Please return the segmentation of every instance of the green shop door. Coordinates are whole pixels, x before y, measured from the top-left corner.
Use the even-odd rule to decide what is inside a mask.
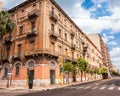
[[[50,84],[55,84],[55,70],[50,70]]]
[[[28,77],[28,81],[29,89],[32,89],[33,85],[34,75],[34,70],[29,70]]]

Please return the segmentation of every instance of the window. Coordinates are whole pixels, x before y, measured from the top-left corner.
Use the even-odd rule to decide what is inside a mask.
[[[77,60],[79,58],[79,54],[77,54]]]
[[[94,49],[92,49],[92,53],[94,53]]]
[[[19,75],[20,69],[20,64],[16,64],[16,71],[15,75]]]
[[[55,51],[53,50],[55,50],[55,45],[52,41],[51,44],[51,50]]]
[[[55,8],[51,7],[51,14],[53,17],[54,13],[54,9]]]
[[[68,55],[68,50],[69,49],[65,48],[65,55]]]
[[[55,68],[55,62],[51,62],[50,65],[50,67],[51,69]]]
[[[64,19],[65,25],[66,27],[66,19]]]
[[[35,21],[34,21],[30,24],[32,24],[32,29],[36,28],[35,27]]]
[[[79,45],[77,41],[76,42],[76,47],[79,47]]]
[[[58,46],[58,52],[60,55],[62,51],[62,47],[60,46]]]
[[[36,7],[36,4],[33,4],[33,7]]]
[[[59,37],[61,37],[61,29],[59,29]]]
[[[21,12],[24,12],[24,9],[22,9]]]
[[[54,24],[51,24],[51,30],[54,31]]]
[[[34,62],[32,61],[31,60],[28,64],[28,68],[34,67]]]
[[[21,53],[21,46],[23,45],[19,44],[18,45],[18,53],[19,57]]]
[[[21,31],[19,31],[21,35],[23,32],[23,25],[22,27],[21,25],[19,30]]]
[[[30,43],[30,50],[34,50],[34,43],[36,42],[32,41]]]
[[[67,42],[67,34],[65,32],[65,39]]]

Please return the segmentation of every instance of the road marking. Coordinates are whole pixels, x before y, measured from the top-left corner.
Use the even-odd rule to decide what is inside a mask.
[[[105,89],[105,86],[103,86],[100,88],[101,90]]]
[[[108,90],[112,90],[116,87],[109,87]]]
[[[100,85],[100,83],[95,83],[95,85]]]
[[[118,87],[118,90],[120,90],[120,87]]]
[[[71,87],[69,87],[64,87],[64,89],[67,89]]]
[[[74,89],[78,86],[74,87],[69,87],[69,89]]]
[[[88,86],[83,89],[88,89],[92,86]]]
[[[79,86],[81,87],[77,87],[76,89],[80,89],[85,87],[83,86]]]
[[[95,89],[99,87],[94,87],[90,89]]]
[[[114,86],[116,84],[114,83],[110,85]]]

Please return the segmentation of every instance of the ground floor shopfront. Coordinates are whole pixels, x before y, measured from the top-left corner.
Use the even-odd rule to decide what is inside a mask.
[[[70,75],[68,76],[67,72],[64,72],[60,73],[60,65],[56,58],[49,58],[45,57],[43,58],[27,58],[24,62],[20,60],[14,60],[13,64],[10,65],[7,61],[3,66],[2,65],[0,76],[0,86],[4,86],[8,87],[13,86],[21,87],[25,87],[30,89],[35,87],[51,85],[52,84],[63,84],[69,83],[73,81],[72,77],[72,73],[68,74]],[[97,79],[95,80],[102,78],[98,75],[92,75],[92,76],[89,74],[83,74],[82,81],[94,80]],[[81,75],[79,71],[77,75],[76,74],[76,79],[77,81],[81,81]]]

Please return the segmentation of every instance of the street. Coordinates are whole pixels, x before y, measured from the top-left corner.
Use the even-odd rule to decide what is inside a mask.
[[[99,81],[89,83],[79,84],[68,86],[62,88],[58,88],[44,91],[40,91],[24,90],[20,92],[19,90],[18,90],[11,92],[8,90],[9,91],[2,90],[4,91],[0,91],[0,96],[120,96],[120,77],[115,77],[111,79],[107,79]]]

